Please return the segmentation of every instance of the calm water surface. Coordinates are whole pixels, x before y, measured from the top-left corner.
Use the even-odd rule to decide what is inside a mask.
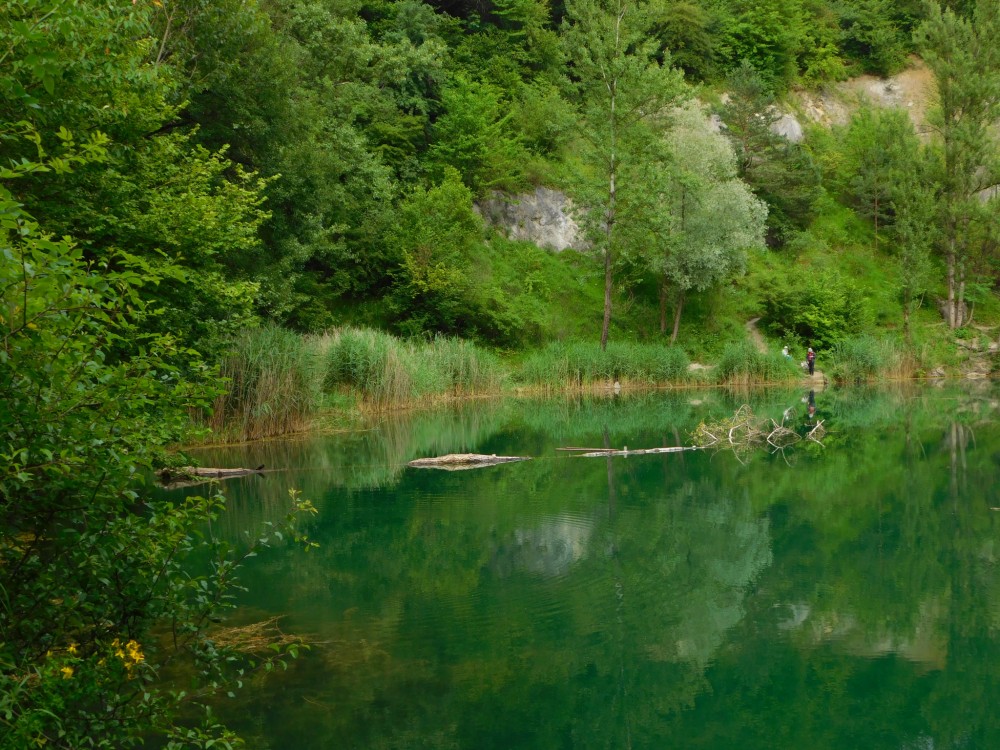
[[[238,541],[242,530],[283,515],[288,487],[298,487],[320,510],[307,529],[318,549],[276,548],[253,560],[243,576],[252,593],[245,595],[235,621],[251,622],[282,614],[282,628],[316,644],[284,672],[256,679],[218,709],[255,749],[368,748],[810,748],[1000,748],[1000,388],[979,386],[893,390],[828,390],[815,393],[817,416],[830,429],[824,445],[804,444],[780,454],[689,453],[602,459],[572,457],[554,449],[563,446],[640,448],[684,444],[699,421],[729,414],[746,401],[758,412],[802,426],[808,409],[804,390],[741,395],[690,391],[621,398],[490,403],[388,418],[366,431],[205,452],[205,465],[265,465],[282,471],[225,484],[232,503],[222,532]],[[412,458],[467,451],[532,456],[535,460],[458,473],[405,467]]]

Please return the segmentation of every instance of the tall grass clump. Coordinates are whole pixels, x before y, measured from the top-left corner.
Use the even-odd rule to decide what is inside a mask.
[[[760,352],[750,340],[737,343],[729,344],[723,349],[716,372],[717,377],[720,383],[732,385],[752,385],[787,381],[801,377],[801,370],[789,359],[778,353]]]
[[[326,390],[350,389],[358,393],[364,401],[378,408],[422,401],[444,396],[495,392],[501,390],[507,379],[506,372],[497,356],[465,340],[441,337],[425,343],[410,342],[382,332],[369,329],[347,328],[330,333],[324,338],[326,349],[326,374],[323,385]]]
[[[438,373],[447,390],[457,395],[499,391],[506,385],[509,379],[507,371],[495,354],[478,346],[470,341],[448,337],[438,336],[430,343],[420,346],[416,351],[417,359],[428,371]]]
[[[325,370],[321,340],[315,337],[305,337],[272,324],[261,328],[247,331],[234,339],[222,363],[221,374],[226,380],[226,390],[216,401],[209,423],[217,435],[225,438],[247,440],[277,435],[304,429],[322,405],[323,396],[322,387]]]
[[[378,403],[392,403],[409,400],[417,396],[414,381],[414,366],[410,359],[410,352],[394,337],[378,330],[347,328],[325,336],[326,350],[326,371],[324,381],[324,390],[331,391],[344,385],[361,393],[363,397]]]
[[[687,379],[688,358],[682,350],[676,347],[628,342],[611,343],[603,352],[597,343],[585,342],[556,342],[529,356],[524,360],[518,373],[518,379],[527,384],[560,388],[568,385],[582,387],[614,381],[649,384],[679,383]]]
[[[833,380],[844,383],[861,383],[886,378],[902,378],[912,375],[912,363],[902,344],[892,339],[880,338],[869,335],[863,335],[842,340],[835,345],[831,352],[832,365],[829,369]]]

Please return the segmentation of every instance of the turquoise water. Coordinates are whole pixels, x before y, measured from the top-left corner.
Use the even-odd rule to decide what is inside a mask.
[[[367,430],[205,452],[204,465],[264,465],[280,471],[225,483],[232,505],[222,532],[238,541],[242,530],[283,515],[287,487],[298,487],[320,510],[307,527],[319,547],[307,552],[290,544],[253,559],[243,575],[251,590],[242,600],[234,621],[251,622],[281,614],[281,628],[315,644],[286,670],[254,678],[218,711],[255,748],[720,748],[998,748],[1000,740],[1000,388],[981,383],[973,387],[830,390],[815,393],[816,417],[829,431],[822,445],[803,443],[783,453],[700,452],[615,458],[578,458],[554,450],[561,446],[642,448],[685,444],[698,421],[732,414],[741,403],[804,430],[808,394],[804,390],[750,394],[686,391],[638,397],[492,402],[386,418]],[[468,451],[533,456],[531,461],[458,473],[405,467],[411,458]]]

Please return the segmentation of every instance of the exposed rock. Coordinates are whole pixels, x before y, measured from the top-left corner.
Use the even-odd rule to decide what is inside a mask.
[[[926,113],[934,94],[934,77],[920,58],[912,57],[907,68],[894,76],[883,78],[870,75],[862,75],[843,82],[827,85],[821,92],[803,91],[794,92],[793,98],[804,116],[814,122],[827,126],[846,124],[861,102],[865,101],[877,107],[906,109],[918,132],[924,132],[926,124]]]
[[[976,352],[965,361],[961,366],[961,372],[963,376],[968,379],[984,379],[989,377],[992,371],[992,356],[987,352]]]
[[[539,186],[533,193],[513,196],[496,191],[476,206],[477,210],[490,225],[504,230],[511,239],[526,241],[558,251],[570,248],[584,249],[586,245],[578,225],[572,216],[572,202],[564,193]]]
[[[793,114],[787,113],[783,113],[771,126],[772,131],[792,143],[799,143],[804,139],[804,134],[802,126]]]
[[[800,108],[807,119],[827,127],[846,124],[850,117],[850,109],[833,94],[827,91],[821,92],[799,91],[794,94]]]

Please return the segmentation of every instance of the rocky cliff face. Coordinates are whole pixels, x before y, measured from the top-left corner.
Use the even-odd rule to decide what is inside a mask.
[[[572,215],[572,202],[564,193],[539,186],[534,192],[515,196],[496,192],[475,206],[487,223],[505,231],[511,239],[527,241],[557,251],[572,247],[580,250],[586,245],[579,227]]]

